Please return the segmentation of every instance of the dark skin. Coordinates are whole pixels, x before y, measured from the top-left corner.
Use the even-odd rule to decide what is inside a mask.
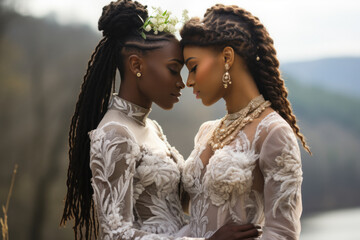
[[[163,47],[150,51],[146,55],[134,54],[130,54],[126,57],[125,70],[119,93],[119,96],[125,99],[145,108],[150,108],[153,102],[162,108],[167,110],[172,108],[175,103],[178,102],[181,95],[180,91],[185,87],[180,74],[182,68],[184,63],[183,58],[178,40],[175,39],[164,43]],[[137,77],[137,73],[141,73],[141,77]]]
[[[178,102],[181,95],[180,91],[185,87],[181,77],[180,72],[184,64],[183,55],[180,46],[179,41],[174,39],[169,42],[165,42],[162,48],[150,51],[145,55],[130,53],[124,56],[126,60],[119,93],[120,97],[145,108],[150,108],[153,102],[162,108],[167,110],[172,108],[175,103]],[[213,236],[208,240],[240,240],[256,238],[259,234],[260,230],[252,224],[239,225],[230,223],[223,226],[215,232]],[[137,77],[137,73],[141,73],[141,77]]]

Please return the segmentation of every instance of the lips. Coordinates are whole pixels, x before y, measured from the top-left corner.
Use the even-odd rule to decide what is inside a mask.
[[[180,92],[177,92],[169,94],[171,95],[175,102],[178,102],[180,99],[181,93]]]
[[[172,96],[179,97],[181,96],[181,92],[177,92],[175,93],[171,93]]]
[[[196,95],[196,98],[200,98],[199,95],[200,91],[195,91],[194,89],[193,94]]]

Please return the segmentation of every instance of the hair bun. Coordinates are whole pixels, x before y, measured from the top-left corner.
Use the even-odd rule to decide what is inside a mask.
[[[120,1],[113,2],[103,7],[103,11],[101,16],[98,22],[98,29],[103,32],[103,36],[114,37],[122,39],[134,32],[144,24],[141,18],[145,21],[148,17],[147,6],[144,6],[137,2],[138,1],[133,2],[130,0],[118,0]]]

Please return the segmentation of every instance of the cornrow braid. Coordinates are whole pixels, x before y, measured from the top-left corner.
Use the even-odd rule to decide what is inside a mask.
[[[264,98],[272,103],[272,108],[282,116],[286,120],[302,143],[305,150],[311,154],[310,150],[303,135],[300,131],[295,115],[293,114],[291,105],[287,98],[288,92],[285,86],[284,81],[281,77],[279,69],[279,62],[276,56],[276,51],[274,47],[272,39],[263,25],[258,18],[254,16],[249,12],[235,5],[227,6],[221,4],[217,4],[207,10],[202,21],[197,18],[190,19],[184,26],[180,33],[182,38],[181,42],[182,48],[187,45],[208,46],[213,46],[217,49],[221,50],[226,46],[231,46],[238,55],[244,58],[260,92]]]
[[[106,113],[110,96],[115,85],[116,71],[119,70],[122,78],[124,69],[124,54],[133,52],[145,54],[149,51],[157,49],[163,46],[164,41],[170,41],[176,37],[168,33],[160,33],[155,35],[153,31],[146,32],[146,40],[142,38],[138,31],[139,27],[143,24],[142,19],[146,19],[148,15],[146,7],[135,1],[127,0],[121,0],[111,3],[103,8],[102,16],[100,17],[98,27],[103,33],[103,37],[96,47],[89,60],[74,113],[71,122],[69,134],[69,166],[67,176],[67,194],[65,200],[63,215],[60,224],[65,225],[68,220],[74,219],[74,226],[75,240],[80,239],[87,239],[97,238],[98,232],[98,222],[96,216],[94,203],[92,198],[93,192],[91,181],[92,173],[89,165],[90,155],[90,140],[88,135],[89,131],[95,129]]]

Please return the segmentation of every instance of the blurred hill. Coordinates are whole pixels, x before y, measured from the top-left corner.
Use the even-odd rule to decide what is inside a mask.
[[[295,78],[301,82],[309,85],[321,87],[325,89],[353,96],[360,98],[360,57],[339,57],[337,58],[331,58],[302,62],[291,62],[282,64],[281,68],[285,75],[291,78]]]
[[[20,164],[9,211],[10,240],[21,239],[72,239],[71,223],[66,229],[59,230],[58,226],[62,212],[67,168],[67,137],[70,120],[73,112],[88,60],[100,37],[100,33],[94,33],[88,26],[62,26],[50,19],[39,19],[21,16],[15,13],[1,11],[0,20],[0,132],[0,200],[1,204],[5,203],[12,170],[15,163]],[[335,75],[334,70],[342,71],[335,62],[318,74],[314,68],[309,80],[284,65],[283,71],[288,73],[286,83],[291,101],[302,131],[307,138],[314,154],[312,157],[303,152],[304,183],[303,188],[304,215],[331,209],[360,206],[360,193],[358,189],[360,181],[360,113],[359,109],[360,99],[345,91],[337,91],[341,87],[328,88],[318,81],[328,79],[328,75]],[[193,146],[193,138],[202,122],[222,117],[225,113],[222,101],[211,107],[204,107],[192,94],[191,89],[185,89],[181,100],[172,111],[164,111],[155,106],[150,116],[161,124],[170,142],[187,158]],[[335,72],[342,77],[343,82],[350,81],[344,73]],[[186,80],[186,69],[183,69],[183,79]],[[296,64],[292,62],[292,68],[299,68]],[[316,76],[325,76],[319,80]]]

